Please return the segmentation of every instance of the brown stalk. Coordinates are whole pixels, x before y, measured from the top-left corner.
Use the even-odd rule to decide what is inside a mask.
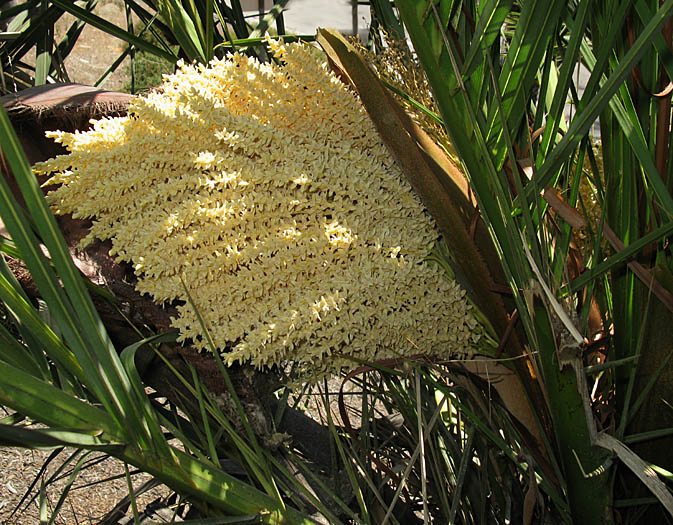
[[[566,203],[556,189],[550,186],[549,186],[543,190],[542,195],[544,199],[556,213],[575,229],[583,228],[586,224],[584,217],[573,207]]]
[[[634,273],[659,299],[669,311],[673,312],[673,295],[669,292],[664,287],[655,277],[652,272],[636,261],[630,261],[627,265]],[[614,231],[607,225],[607,224],[603,224],[603,233],[615,250],[620,251],[624,250],[625,246]]]

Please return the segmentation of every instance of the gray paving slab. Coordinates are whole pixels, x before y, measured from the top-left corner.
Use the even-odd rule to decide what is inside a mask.
[[[353,34],[354,22],[352,3],[348,0],[290,0],[286,6],[284,17],[287,32],[299,34],[314,34],[318,27],[325,27],[334,28],[345,34]],[[369,6],[358,6],[355,16],[356,20],[357,31],[364,39],[370,20]],[[246,14],[253,15],[259,11],[260,0],[243,0],[241,4]],[[264,9],[268,11],[273,5],[273,0],[264,0]]]

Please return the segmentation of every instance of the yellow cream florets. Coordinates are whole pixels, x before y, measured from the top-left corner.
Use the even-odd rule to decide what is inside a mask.
[[[321,54],[306,45],[270,44],[277,63],[262,64],[239,53],[206,66],[184,65],[166,79],[161,90],[134,100],[127,117],[96,121],[89,132],[50,134],[71,152],[34,167],[37,173],[55,173],[48,183],[61,185],[47,196],[55,212],[95,219],[88,239],[111,239],[115,257],[133,264],[139,277],[138,290],[152,295],[157,302],[185,300],[174,323],[184,340],[191,339],[199,348],[206,345],[203,331],[185,292],[186,287],[215,343],[229,361],[248,361],[257,366],[294,362],[303,370],[321,373],[354,364],[349,356],[368,361],[421,353],[443,357],[467,355],[475,345],[475,324],[463,290],[434,266],[423,262],[438,237],[433,223],[378,136],[359,100],[330,72]]]

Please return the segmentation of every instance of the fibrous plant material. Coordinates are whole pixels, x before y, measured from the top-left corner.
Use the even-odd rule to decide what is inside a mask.
[[[406,42],[393,39],[383,30],[382,41],[383,46],[376,54],[357,41],[351,42],[375,72],[379,78],[395,89],[390,93],[400,105],[406,110],[425,132],[453,158],[455,153],[445,128],[438,116],[439,112],[429,84],[422,68],[409,48]],[[411,99],[400,95],[405,94]],[[410,102],[412,98],[416,104]],[[434,114],[434,118],[429,115]]]
[[[229,361],[248,361],[257,366],[294,362],[303,371],[320,374],[355,364],[351,358],[373,360],[422,353],[442,358],[466,356],[473,350],[480,333],[463,290],[434,265],[424,262],[438,237],[432,221],[384,147],[358,99],[329,70],[321,54],[306,45],[269,44],[277,62],[265,64],[238,54],[205,66],[183,65],[165,80],[161,90],[134,100],[127,117],[95,121],[90,131],[75,134],[59,132],[49,134],[71,152],[35,166],[36,173],[54,173],[49,185],[61,185],[47,197],[56,213],[96,219],[87,240],[111,239],[115,257],[133,264],[138,275],[138,291],[151,294],[157,302],[182,301],[174,326],[198,347],[206,347],[204,332],[186,295],[187,290],[215,343]]]

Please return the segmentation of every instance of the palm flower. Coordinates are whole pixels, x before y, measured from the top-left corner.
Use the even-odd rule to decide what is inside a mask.
[[[205,66],[181,64],[176,73],[166,77],[161,89],[132,101],[128,117],[97,120],[87,133],[49,133],[70,152],[35,166],[35,172],[53,174],[47,185],[60,185],[47,196],[55,213],[95,219],[87,240],[111,238],[113,255],[132,264],[138,275],[137,289],[160,303],[178,301],[180,315],[172,321],[182,338],[203,349],[207,342],[193,307],[198,310],[214,342],[229,362],[249,362],[258,367],[293,362],[302,370],[323,374],[353,364],[353,358],[369,361],[422,353],[440,358],[461,357],[471,353],[480,333],[463,290],[437,266],[425,262],[439,236],[433,222],[389,155],[357,97],[332,74],[320,53],[307,45],[269,43],[276,61],[264,64],[238,53]]]

